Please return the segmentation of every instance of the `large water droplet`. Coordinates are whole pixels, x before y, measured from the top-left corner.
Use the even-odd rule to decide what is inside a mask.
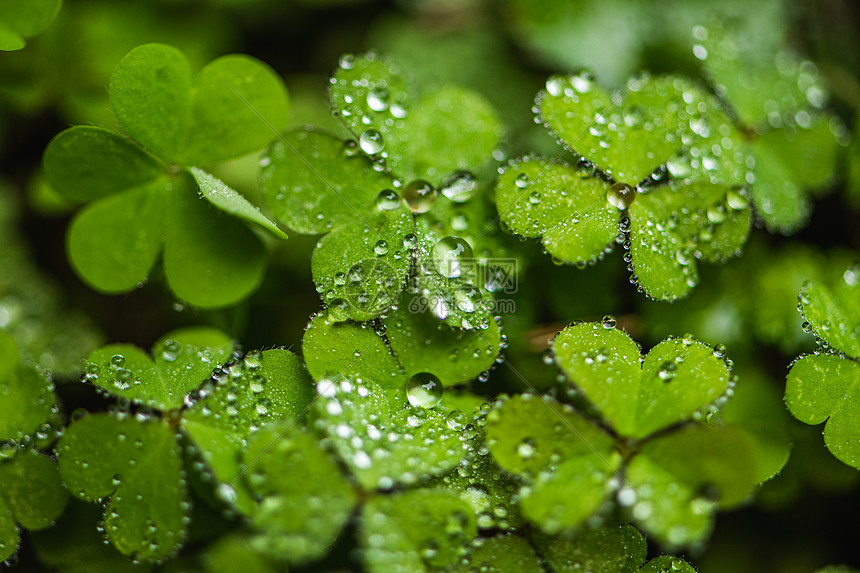
[[[363,151],[369,155],[375,155],[380,153],[384,147],[384,139],[381,133],[374,129],[369,129],[362,133],[359,139],[359,145],[362,151]]]
[[[536,444],[534,440],[530,438],[525,438],[518,444],[517,449],[517,453],[521,458],[525,460],[533,458],[537,454],[537,449]]]
[[[390,96],[388,90],[384,88],[377,88],[368,92],[366,99],[368,107],[374,111],[380,112],[388,109]]]
[[[434,263],[438,272],[443,276],[449,278],[458,278],[467,272],[474,259],[473,253],[469,244],[463,238],[452,236],[447,236],[437,242],[433,248]]]
[[[116,369],[124,368],[125,362],[125,357],[120,354],[116,354],[111,357],[110,362],[111,366]]]
[[[530,179],[527,173],[521,173],[516,176],[515,180],[515,184],[518,188],[523,189],[527,188],[530,183]]]
[[[400,198],[396,191],[389,189],[385,189],[378,194],[376,202],[377,206],[380,210],[394,210],[400,205]]]
[[[608,191],[607,190],[606,198],[609,203],[618,209],[623,211],[630,207],[636,197],[636,191],[632,186],[626,183],[619,182],[612,185]]]
[[[178,341],[171,339],[167,339],[164,343],[162,351],[162,358],[166,361],[171,362],[176,360],[181,349],[181,345]]]
[[[437,190],[428,182],[424,180],[418,179],[407,184],[403,190],[403,196],[413,213],[424,213],[430,210],[436,202]]]
[[[386,240],[380,240],[375,243],[374,247],[374,251],[376,255],[381,256],[386,255],[389,251],[389,246]]]
[[[658,376],[663,382],[667,383],[672,381],[675,377],[677,370],[677,365],[675,361],[665,361],[661,366],[658,372]]]
[[[607,315],[603,317],[602,322],[603,327],[608,330],[615,329],[617,322],[615,317],[611,315]]]
[[[463,171],[457,173],[445,183],[442,189],[442,194],[450,200],[457,203],[463,203],[471,199],[474,195],[477,185],[477,180],[475,176],[468,172]]]
[[[433,408],[439,404],[442,398],[444,389],[440,380],[436,376],[431,373],[425,372],[414,374],[407,383],[406,389],[408,401],[415,407],[426,408]]]
[[[475,312],[482,301],[482,296],[480,292],[477,288],[470,286],[464,286],[457,289],[454,294],[454,302],[457,309],[466,313],[471,313]]]
[[[17,452],[18,448],[17,443],[11,440],[2,440],[0,443],[0,460],[8,460],[14,457]]]

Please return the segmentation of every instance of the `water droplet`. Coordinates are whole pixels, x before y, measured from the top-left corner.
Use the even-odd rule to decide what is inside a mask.
[[[541,201],[541,196],[540,192],[536,191],[532,191],[529,196],[529,202],[532,204],[536,205],[540,203]]]
[[[709,221],[714,224],[719,224],[724,223],[727,217],[726,208],[724,204],[720,203],[716,203],[709,206],[707,210],[707,216]]]
[[[473,263],[474,259],[472,250],[469,244],[463,238],[452,236],[447,236],[437,242],[433,248],[433,254],[436,270],[443,276],[447,278],[457,278],[461,276],[469,270],[469,266]]]
[[[110,357],[110,363],[113,368],[118,369],[123,368],[125,364],[125,359],[123,355],[117,354]]]
[[[346,284],[347,280],[346,273],[340,272],[339,272],[334,275],[334,284],[337,286],[343,286]]]
[[[164,343],[162,351],[162,358],[166,361],[171,362],[176,360],[178,356],[181,349],[181,345],[178,341],[171,339],[167,339]]]
[[[400,198],[396,191],[390,189],[382,190],[377,197],[376,204],[379,209],[387,211],[396,209],[400,204]]]
[[[537,451],[536,443],[533,439],[529,438],[525,438],[517,445],[517,453],[522,459],[527,460],[532,458],[536,455]]]
[[[436,189],[428,182],[424,180],[418,179],[412,181],[403,188],[403,196],[413,213],[424,213],[430,210],[435,203],[437,195]]]
[[[245,366],[250,370],[258,370],[262,365],[262,353],[258,350],[255,349],[250,351],[245,354],[244,358]]]
[[[130,370],[123,368],[119,368],[115,373],[115,379],[114,384],[117,389],[121,390],[125,390],[129,388],[134,379],[134,374]]]
[[[384,139],[381,133],[374,129],[369,129],[362,133],[359,139],[359,145],[362,151],[363,151],[369,155],[377,155],[384,149]]]
[[[590,75],[586,72],[583,72],[569,77],[568,80],[574,90],[580,93],[586,93],[590,91],[593,81]]]
[[[615,328],[617,323],[616,318],[611,315],[605,315],[602,320],[602,324],[605,329],[610,330]]]
[[[450,429],[457,431],[463,430],[469,422],[469,416],[460,410],[453,410],[447,415],[446,422]]]
[[[623,117],[624,123],[629,127],[635,127],[641,125],[643,122],[644,116],[644,112],[641,106],[635,105],[631,105],[624,108]]]
[[[350,157],[355,157],[358,153],[359,150],[357,142],[354,140],[346,140],[343,145],[343,151],[345,156]]]
[[[518,188],[523,189],[527,188],[530,183],[530,179],[527,173],[521,173],[516,176],[515,180],[515,184]]]
[[[17,452],[18,446],[16,442],[11,440],[2,440],[0,443],[0,460],[8,460],[13,458]]]
[[[387,89],[383,88],[379,88],[369,91],[366,97],[366,101],[369,108],[377,112],[385,111],[389,106],[390,95]]]
[[[380,240],[375,243],[374,248],[375,255],[382,256],[386,255],[389,251],[389,247],[388,243],[384,240]]]
[[[348,274],[349,280],[355,283],[361,282],[364,277],[364,270],[361,264],[356,264],[350,268]]]
[[[677,363],[674,361],[665,361],[661,366],[658,372],[658,376],[663,382],[667,383],[672,381],[675,377],[677,370]]]
[[[414,249],[417,244],[417,238],[415,234],[409,233],[404,236],[403,241],[403,245],[405,249]]]
[[[339,60],[339,67],[345,70],[351,69],[354,65],[355,61],[355,56],[351,53],[346,53],[341,56]]]
[[[466,313],[474,313],[482,302],[483,297],[478,289],[472,286],[462,286],[455,291],[454,296],[454,302],[457,309]]]
[[[450,200],[457,203],[463,203],[469,201],[474,195],[478,183],[476,178],[471,172],[462,171],[455,174],[442,186],[442,194]]]
[[[727,347],[723,344],[718,344],[714,346],[713,353],[715,357],[720,358],[725,358],[727,351]]]
[[[438,405],[442,398],[444,389],[441,382],[436,376],[431,373],[425,372],[415,374],[411,377],[406,386],[407,398],[412,406],[429,409]]]
[[[731,190],[726,193],[726,202],[729,207],[734,210],[742,210],[748,207],[749,200],[744,195],[737,191]]]
[[[84,380],[87,381],[93,381],[97,379],[100,373],[100,368],[97,364],[91,363],[87,363],[85,367]]]
[[[612,185],[608,191],[607,190],[606,198],[609,203],[618,209],[623,211],[630,207],[636,197],[636,192],[634,188],[628,184],[619,182]]]

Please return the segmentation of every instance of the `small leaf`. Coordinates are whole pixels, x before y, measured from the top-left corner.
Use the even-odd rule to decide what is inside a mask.
[[[860,284],[860,267],[850,267],[843,275],[843,279],[833,291],[820,281],[810,281],[804,284],[799,296],[801,312],[805,320],[809,322],[812,332],[829,346],[854,358],[860,358]]]
[[[369,323],[338,322],[331,320],[329,313],[319,313],[313,317],[305,332],[302,344],[302,350],[309,372],[316,381],[336,380],[340,377],[348,375],[377,384],[389,395],[388,401],[394,406],[401,406],[406,403],[405,389],[406,379],[382,339]]]
[[[665,340],[653,348],[639,368],[639,349],[626,333],[593,322],[570,326],[555,337],[553,347],[557,363],[573,384],[577,386],[621,435],[637,438],[642,438],[670,425],[690,418],[695,411],[708,405],[724,393],[729,383],[728,369],[722,358],[715,355],[715,350],[691,338]]]
[[[113,294],[129,291],[145,280],[159,253],[163,238],[165,222],[164,203],[166,199],[164,181],[158,180],[151,184],[107,197],[90,204],[77,213],[68,230],[67,249],[70,261],[76,272],[92,287],[104,293]]]
[[[63,0],[7,0],[0,5],[0,50],[5,51],[21,50],[26,44],[25,39],[40,33],[49,26],[59,11]]]
[[[227,213],[255,224],[269,231],[276,236],[283,239],[288,238],[286,234],[272,221],[262,214],[258,208],[252,204],[240,194],[210,174],[192,166],[189,170],[197,183],[201,194],[215,206]]]
[[[395,210],[374,212],[340,226],[322,238],[313,252],[311,267],[318,291],[322,293],[324,302],[330,305],[343,319],[366,320],[377,317],[395,302],[404,286],[411,259],[406,243],[414,228],[412,218],[406,209],[400,208]]]
[[[276,573],[277,569],[253,548],[249,540],[243,534],[235,533],[225,535],[207,547],[200,559],[204,566],[204,570],[210,573]]]
[[[645,560],[647,553],[646,539],[630,524],[616,527],[604,527],[597,529],[582,528],[569,537],[553,537],[535,533],[532,537],[537,549],[548,562],[556,573],[573,573],[578,570],[589,571],[603,571],[617,573],[636,573]]]
[[[692,426],[646,443],[628,465],[625,477],[635,495],[632,505],[633,519],[648,533],[654,536],[669,547],[678,547],[704,541],[713,526],[713,515],[718,507],[729,508],[742,503],[752,492],[757,483],[756,477],[759,473],[753,449],[744,433],[737,428]]]
[[[344,141],[324,131],[305,128],[289,130],[269,148],[260,173],[260,180],[267,204],[276,218],[295,231],[304,234],[322,233],[355,219],[363,214],[376,208],[377,198],[383,190],[392,186],[392,181],[388,176],[371,168],[371,164],[355,147],[355,142]]]
[[[528,541],[513,534],[502,534],[485,539],[479,539],[480,543],[475,543],[468,556],[459,564],[447,570],[453,573],[465,573],[477,570],[488,573],[504,573],[514,571],[524,573],[543,573],[544,570],[538,557]]]
[[[148,184],[163,176],[163,169],[155,159],[128,139],[102,128],[91,126],[75,126],[60,133],[51,140],[42,156],[45,174],[52,187],[65,198],[77,201],[89,201]]]
[[[368,570],[375,573],[398,571],[423,572],[454,564],[460,557],[476,534],[475,517],[469,506],[452,492],[436,489],[418,489],[390,495],[375,497],[365,504],[362,513],[360,534]]]
[[[514,164],[504,170],[496,185],[496,201],[501,220],[514,232],[527,237],[541,237],[548,252],[566,262],[588,262],[599,258],[610,246],[618,231],[618,210],[608,203],[605,197],[610,187],[601,180],[578,173],[567,166],[542,160],[530,160]]]
[[[176,48],[162,44],[145,44],[134,49],[121,60],[111,78],[109,90],[111,102],[118,119],[126,132],[153,154],[167,160],[175,160],[181,151],[188,128],[191,105],[192,76],[190,67],[184,55]]]
[[[418,480],[446,472],[455,466],[461,459],[463,447],[461,434],[452,430],[447,423],[447,412],[435,409],[409,408],[389,413],[385,405],[387,397],[380,387],[365,380],[340,379],[320,382],[318,386],[321,396],[315,405],[317,419],[314,426],[328,436],[332,445],[360,483],[368,489],[390,489],[396,484],[412,484]]]
[[[0,403],[0,442],[7,440],[22,440],[33,433],[48,420],[51,415],[55,400],[53,393],[53,385],[48,377],[35,367],[21,363],[17,345],[12,337],[4,331],[0,330],[0,394],[4,395]]]
[[[207,388],[205,397],[183,413],[182,425],[221,485],[215,490],[222,498],[250,516],[253,512],[253,502],[247,491],[235,483],[242,472],[240,463],[249,438],[266,424],[278,421],[298,421],[309,407],[314,396],[313,384],[300,358],[287,350],[274,349],[261,352],[249,353],[244,361],[234,363],[216,378],[218,384],[212,389]]]
[[[281,79],[269,66],[249,56],[235,54],[221,57],[208,64],[195,76],[191,96],[190,116],[185,144],[182,156],[184,163],[190,165],[206,165],[241,156],[264,147],[285,127],[288,121],[289,105],[287,91]]]
[[[124,554],[146,560],[162,559],[176,552],[186,537],[188,504],[176,435],[165,422],[158,420],[141,422],[134,418],[118,418],[105,414],[94,414],[79,420],[67,428],[57,448],[61,476],[72,494],[86,501],[97,502],[109,496],[105,511],[105,532],[109,540]]]
[[[555,76],[547,82],[548,91],[542,91],[538,97],[541,118],[554,133],[582,155],[603,170],[611,173],[615,180],[634,186],[652,173],[656,167],[666,162],[681,146],[680,132],[682,127],[675,118],[676,106],[683,102],[682,94],[687,85],[686,81],[678,77],[635,78],[628,81],[627,88],[623,93],[611,96],[604,91],[587,75],[582,74],[567,77]]]
[[[349,518],[357,502],[357,497],[349,481],[343,476],[337,462],[317,442],[300,427],[276,424],[267,427],[256,435],[244,457],[248,472],[245,479],[249,486],[261,499],[251,513],[252,526],[259,532],[250,540],[253,547],[277,559],[284,559],[292,563],[302,563],[320,558],[334,541]]]
[[[785,393],[786,404],[793,415],[806,424],[818,424],[827,421],[824,431],[825,444],[834,456],[852,467],[860,468],[860,446],[857,439],[860,425],[860,364],[834,355],[808,355],[795,362],[788,374]]]
[[[383,320],[388,341],[407,377],[423,372],[429,372],[438,377],[444,387],[465,382],[475,378],[493,365],[500,352],[501,334],[495,321],[491,321],[487,329],[463,330],[449,327],[427,312],[411,312],[406,305],[402,305]]]
[[[16,523],[29,530],[38,530],[52,526],[65,507],[68,495],[61,481],[57,467],[51,459],[33,451],[25,451],[16,455],[10,460],[0,461],[0,481],[4,486],[0,494],[0,559],[6,560],[14,554],[20,541]]]
[[[110,344],[96,350],[87,357],[86,377],[91,382],[111,393],[163,411],[181,408],[186,395],[206,381],[215,369],[228,360],[233,348],[233,340],[219,331],[206,327],[177,329],[162,337],[153,347],[154,360],[142,350],[129,344]]]
[[[235,304],[251,295],[259,286],[266,268],[266,252],[262,241],[247,227],[200,198],[190,187],[194,184],[184,179],[177,180],[177,186],[172,195],[171,208],[168,214],[164,251],[164,265],[166,277],[171,289],[180,298],[200,308],[219,308]]]
[[[393,172],[407,180],[426,179],[438,185],[454,172],[465,170],[476,170],[491,158],[491,154],[498,143],[502,128],[494,109],[483,97],[472,91],[452,85],[447,85],[419,99],[403,120],[402,128],[390,131],[384,152],[388,155],[388,165]]]

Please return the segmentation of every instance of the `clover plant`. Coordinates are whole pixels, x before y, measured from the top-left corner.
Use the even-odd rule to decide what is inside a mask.
[[[10,566],[61,571],[467,573],[658,573],[707,571],[854,572],[860,563],[839,514],[852,515],[860,467],[860,286],[852,173],[860,162],[841,156],[857,106],[850,58],[834,48],[841,22],[823,39],[814,18],[793,27],[783,2],[666,2],[659,10],[636,0],[597,2],[417,2],[391,7],[368,3],[173,2],[109,8],[103,0],[78,0],[47,30],[60,1],[0,3],[0,169],[0,559]],[[831,195],[812,213],[811,198],[846,180],[848,193]]]

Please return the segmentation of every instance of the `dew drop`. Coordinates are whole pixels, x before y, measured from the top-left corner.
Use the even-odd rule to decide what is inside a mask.
[[[617,323],[616,318],[611,315],[605,315],[602,320],[602,324],[605,329],[610,330],[615,328]]]
[[[389,189],[385,189],[378,194],[376,202],[378,208],[385,211],[397,209],[400,204],[400,198],[396,191]]]
[[[521,173],[516,176],[515,180],[515,184],[518,188],[523,189],[527,188],[530,183],[530,179],[527,173]]]
[[[472,286],[463,286],[454,291],[454,303],[457,309],[466,313],[474,313],[478,308],[482,301],[483,297],[478,289]]]
[[[715,357],[720,358],[725,358],[727,353],[727,349],[725,345],[721,344],[714,345],[713,353]]]
[[[433,256],[436,269],[441,275],[447,278],[457,278],[466,273],[474,260],[474,256],[470,246],[463,238],[452,236],[447,236],[437,242],[433,248]]]
[[[618,182],[618,183],[613,184],[607,192],[606,198],[609,203],[618,209],[623,211],[630,207],[636,197],[635,189],[627,183]]]
[[[442,187],[442,194],[450,200],[457,203],[463,203],[469,201],[474,195],[477,188],[477,179],[471,172],[461,171],[452,176]]]
[[[378,88],[368,92],[366,99],[368,107],[374,111],[378,112],[385,111],[389,106],[390,95],[387,89],[383,88]]]
[[[115,354],[110,359],[110,363],[113,368],[118,369],[123,368],[125,364],[125,357],[120,354]]]
[[[661,366],[658,372],[658,376],[664,383],[668,383],[672,381],[675,377],[677,370],[677,365],[675,361],[665,361]]]
[[[357,142],[354,140],[346,140],[343,145],[343,152],[345,156],[350,157],[355,157],[358,153],[359,150]]]
[[[0,443],[0,460],[7,460],[11,459],[16,455],[18,448],[17,442],[10,440],[2,440]]]
[[[421,372],[412,376],[407,383],[406,390],[408,400],[412,406],[428,409],[436,407],[441,401],[443,394],[443,387],[441,382],[433,373]]]
[[[374,248],[375,255],[382,256],[386,255],[389,251],[389,246],[386,240],[380,240],[375,243]]]
[[[362,151],[369,155],[377,155],[384,149],[384,139],[381,133],[374,129],[368,129],[359,136],[359,145]]]
[[[413,213],[424,213],[430,210],[435,203],[437,195],[436,189],[428,182],[424,180],[418,179],[412,181],[403,188],[403,196]]]
[[[527,460],[533,458],[537,453],[537,449],[536,444],[534,440],[530,438],[524,438],[517,446],[517,453],[522,459]]]

